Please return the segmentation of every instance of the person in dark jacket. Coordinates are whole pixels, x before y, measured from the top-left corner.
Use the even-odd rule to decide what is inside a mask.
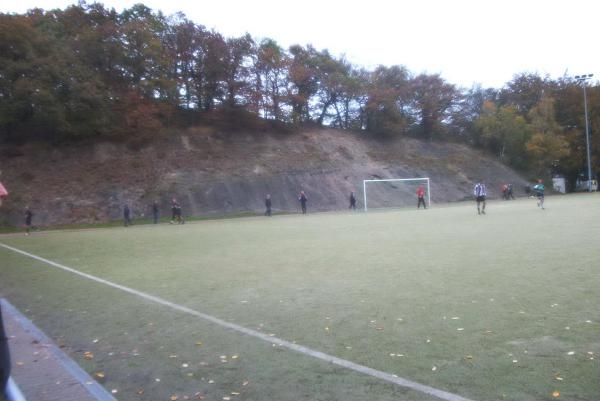
[[[510,199],[514,200],[515,198],[513,192],[513,184],[508,183],[507,190],[508,199]]]
[[[0,397],[4,394],[7,382],[10,375],[10,359],[8,345],[8,340],[5,333],[3,325],[1,304],[0,307]]]
[[[159,206],[158,201],[154,201],[152,205],[153,223],[156,224],[158,223],[159,217]]]
[[[30,233],[31,228],[32,224],[32,220],[33,214],[28,206],[27,206],[25,210],[25,219],[26,235],[29,235]]]
[[[301,205],[302,214],[306,214],[307,212],[307,197],[303,190],[301,191],[299,195],[298,199]]]
[[[129,207],[126,203],[124,206],[123,212],[124,222],[124,226],[126,227],[130,225],[131,224],[130,211]]]
[[[172,203],[172,217],[171,224],[174,224],[176,220],[178,224],[184,224],[185,222],[182,216],[182,211],[181,207],[175,198],[173,198]]]
[[[349,202],[350,202],[349,209],[357,210],[356,209],[356,198],[354,192],[352,192],[350,193]]]
[[[266,206],[265,216],[271,216],[272,214],[272,203],[270,194],[267,194],[265,198],[265,208]]]

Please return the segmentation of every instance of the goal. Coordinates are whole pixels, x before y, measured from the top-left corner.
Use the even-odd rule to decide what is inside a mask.
[[[386,179],[377,179],[363,180],[364,211],[368,211],[368,202],[371,196],[371,203],[376,203],[378,207],[393,207],[406,206],[411,204],[416,206],[417,199],[416,192],[419,185],[423,185],[425,192],[425,197],[428,208],[431,204],[430,189],[430,180],[427,176],[423,178],[408,178]]]

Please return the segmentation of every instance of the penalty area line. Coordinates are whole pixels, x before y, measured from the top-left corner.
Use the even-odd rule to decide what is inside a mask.
[[[8,245],[0,243],[1,247],[87,279],[120,290],[138,297],[205,320],[230,330],[250,336],[281,347],[360,373],[394,384],[401,387],[413,390],[447,401],[472,401],[461,396],[403,378],[396,375],[381,371],[340,358],[315,350],[244,327],[166,300],[156,296],[88,274]]]

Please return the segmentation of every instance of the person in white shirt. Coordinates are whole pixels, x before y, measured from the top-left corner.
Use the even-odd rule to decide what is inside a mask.
[[[486,200],[487,193],[486,192],[486,188],[484,183],[482,179],[475,185],[474,190],[474,195],[476,200],[477,206],[478,215],[485,214]]]

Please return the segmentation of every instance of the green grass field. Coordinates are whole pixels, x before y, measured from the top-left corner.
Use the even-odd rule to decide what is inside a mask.
[[[259,217],[197,222],[184,225],[141,226],[0,236],[0,242],[81,271],[246,327],[366,366],[476,400],[552,400],[556,390],[563,400],[597,400],[600,393],[600,265],[600,195],[548,196],[544,212],[530,199],[488,203],[488,215],[477,216],[474,204],[441,205],[426,211],[407,210]],[[90,373],[104,372],[103,385],[120,400],[167,400],[171,397],[211,400],[435,400],[428,396],[282,348],[73,274],[0,247],[0,295],[18,307]],[[85,351],[93,352],[93,360],[84,359]]]

